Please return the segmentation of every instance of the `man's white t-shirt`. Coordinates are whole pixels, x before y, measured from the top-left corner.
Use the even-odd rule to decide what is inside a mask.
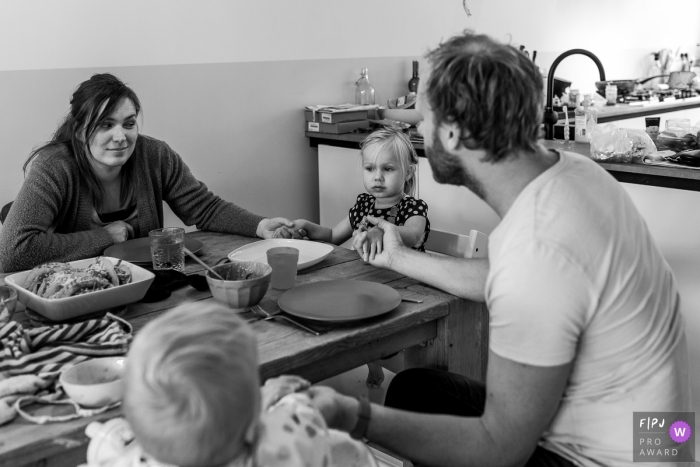
[[[563,399],[555,418],[539,444],[582,466],[631,466],[633,451],[632,412],[667,411],[691,411],[686,342],[674,276],[653,240],[644,221],[626,192],[613,177],[591,160],[575,154],[562,152],[557,163],[525,187],[489,239],[490,270],[486,286],[486,299],[490,313],[490,350],[503,358],[535,366],[557,366],[573,361],[573,367]]]

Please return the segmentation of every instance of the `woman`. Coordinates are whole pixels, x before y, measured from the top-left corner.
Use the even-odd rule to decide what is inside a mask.
[[[50,142],[32,152],[24,167],[26,173],[30,161],[31,167],[5,221],[0,239],[0,271],[5,272],[31,268],[47,261],[71,261],[100,255],[109,246],[134,238],[145,237],[150,230],[163,226],[163,201],[167,202],[176,215],[187,225],[196,225],[199,229],[270,238],[277,232],[289,237],[293,224],[286,218],[263,218],[216,196],[194,177],[179,155],[163,142],[138,133],[137,118],[142,107],[135,93],[112,74],[97,74],[81,84],[72,96],[70,112],[56,131]]]

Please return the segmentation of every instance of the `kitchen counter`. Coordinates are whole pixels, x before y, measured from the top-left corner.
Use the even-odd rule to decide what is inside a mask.
[[[700,170],[654,166],[630,163],[598,163],[621,182],[693,191],[700,191]],[[323,145],[345,148],[358,149],[361,141],[366,137],[368,133],[353,133],[337,135],[307,132],[305,134],[308,138],[312,147]],[[551,141],[541,140],[545,147],[566,150],[588,156],[590,152],[590,145],[586,143],[579,143],[573,142],[566,144],[562,141]],[[423,144],[413,144],[420,158],[425,156]],[[697,105],[700,106],[700,98]]]
[[[604,123],[621,120],[649,116],[689,109],[700,108],[700,96],[669,101],[651,103],[647,102],[641,102],[638,104],[617,104],[613,106],[597,106],[598,112],[598,123]],[[571,123],[573,124],[574,113],[573,109],[568,109],[569,118]],[[564,124],[564,112],[559,112],[560,119],[559,124]]]

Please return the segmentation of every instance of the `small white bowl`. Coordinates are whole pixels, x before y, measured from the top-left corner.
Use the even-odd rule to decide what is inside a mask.
[[[85,407],[101,407],[121,400],[123,396],[123,380],[124,368],[126,361],[126,357],[107,357],[86,361],[78,364],[61,373],[59,380],[66,393],[72,400]]]

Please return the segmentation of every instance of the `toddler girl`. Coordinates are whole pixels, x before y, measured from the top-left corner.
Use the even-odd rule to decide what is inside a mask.
[[[430,231],[430,225],[427,215],[428,207],[425,202],[414,197],[416,185],[416,172],[418,157],[409,139],[400,129],[385,128],[372,133],[362,142],[360,155],[362,159],[363,181],[366,192],[358,195],[356,202],[347,215],[333,228],[325,227],[303,219],[294,220],[294,228],[309,239],[324,241],[338,245],[355,236],[355,232],[367,230],[366,215],[382,218],[398,226],[398,230],[405,245],[420,251],[424,251],[424,245]],[[366,260],[368,255],[381,251],[382,231],[375,226],[368,230],[367,239],[360,245],[353,245]]]
[[[294,228],[300,230],[300,234],[313,240],[320,240],[338,245],[355,236],[356,232],[367,231],[366,215],[384,219],[396,225],[405,245],[420,251],[425,251],[424,246],[430,231],[430,225],[427,215],[428,207],[425,202],[414,197],[416,185],[416,172],[418,157],[408,137],[399,129],[385,128],[372,133],[362,142],[360,155],[362,159],[363,183],[367,192],[358,195],[356,203],[349,211],[348,215],[333,228],[325,227],[303,219],[294,220]],[[361,242],[356,242],[352,245],[367,260],[371,256],[382,251],[383,232],[377,227],[373,227],[368,230],[366,239]],[[366,384],[371,387],[379,387],[384,378],[381,366],[371,362]]]

